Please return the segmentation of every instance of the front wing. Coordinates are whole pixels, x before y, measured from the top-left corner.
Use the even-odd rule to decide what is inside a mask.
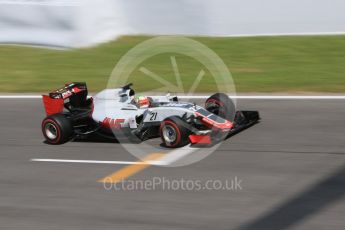
[[[191,144],[198,145],[211,145],[216,144],[252,126],[260,121],[259,111],[237,111],[236,114],[234,121],[234,126],[230,131],[226,132],[218,132],[217,130],[212,133],[208,135],[196,135],[194,134],[189,136],[189,138],[191,142]]]

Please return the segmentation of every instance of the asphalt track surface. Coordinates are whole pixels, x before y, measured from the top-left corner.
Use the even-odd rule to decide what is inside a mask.
[[[92,164],[68,163],[30,162],[31,158],[51,158],[122,161],[137,161],[117,143],[81,142],[72,142],[59,146],[45,145],[40,129],[40,124],[44,114],[40,99],[0,99],[0,229],[30,229],[35,230],[60,229],[239,229],[343,229],[345,225],[345,134],[345,100],[242,100],[238,102],[240,109],[255,109],[260,111],[262,118],[260,123],[228,139],[212,155],[194,164],[176,168],[153,166],[148,167],[127,178],[135,181],[150,180],[155,177],[177,180],[183,179],[204,181],[210,179],[223,181],[238,178],[241,182],[241,189],[234,190],[163,190],[161,186],[153,190],[107,190],[97,180],[128,166],[113,164]]]

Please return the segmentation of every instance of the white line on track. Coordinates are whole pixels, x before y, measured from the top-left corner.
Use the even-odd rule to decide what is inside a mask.
[[[236,95],[234,96],[230,96],[231,98],[238,99],[250,99],[267,100],[265,99],[274,100],[323,100],[343,99],[341,100],[345,99],[345,95],[333,96],[325,96],[327,95],[321,96],[310,96],[290,95],[285,96],[273,95],[260,95],[246,96]],[[194,99],[206,99],[210,96],[178,96],[179,98],[184,99],[189,99],[187,98]]]
[[[157,165],[166,166],[171,164],[196,151],[199,149],[197,148],[192,148],[189,146],[185,146],[185,147],[171,151],[164,156],[160,158],[157,160],[148,161],[144,162],[136,161],[137,162],[129,161],[110,161],[92,160],[88,160],[66,159],[48,159],[36,158],[30,159],[30,161],[35,162],[42,162],[63,163],[74,163],[95,164],[109,164],[130,165],[139,165],[144,164]]]
[[[0,99],[40,99],[43,97],[40,95],[0,95]]]
[[[149,162],[155,165],[167,166],[177,161],[198,150],[198,148],[191,148],[190,145],[174,150],[170,151],[164,156],[156,160]]]
[[[186,153],[188,154],[181,154],[172,158],[168,157],[167,159],[148,161],[144,162],[136,161],[138,162],[128,161],[110,161],[92,160],[88,160],[68,159],[47,159],[35,158],[29,160],[32,162],[41,162],[62,163],[72,163],[93,164],[107,164],[128,165],[144,165],[148,164],[151,165],[164,166],[168,165],[190,153]]]
[[[30,161],[35,162],[47,162],[66,163],[76,163],[95,164],[113,164],[130,165],[146,164],[148,163],[143,162],[122,161],[109,161],[91,160],[84,160],[66,159],[50,159],[32,158],[34,159],[30,159]]]
[[[300,95],[252,95],[248,96],[244,95],[233,95],[235,96],[231,96],[231,98],[238,99],[248,99],[269,100],[343,100],[345,99],[345,95],[312,95],[308,96]],[[40,99],[43,97],[40,95],[0,95],[0,99]],[[184,99],[205,99],[209,97],[208,95],[197,95],[195,96],[178,96],[179,98]]]

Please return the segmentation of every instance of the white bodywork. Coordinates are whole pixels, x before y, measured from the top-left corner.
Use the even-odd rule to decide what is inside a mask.
[[[152,99],[153,103],[159,105],[148,108],[139,108],[133,101],[134,96],[129,96],[129,90],[124,90],[120,89],[106,89],[100,92],[93,97],[94,111],[93,109],[92,117],[94,121],[101,123],[108,119],[113,120],[111,121],[121,120],[121,127],[137,128],[136,119],[137,116],[143,115],[143,123],[156,122],[161,122],[166,118],[172,116],[177,116],[190,115],[194,114],[195,110],[202,107],[196,106],[195,107],[189,103],[181,103],[173,101],[171,96],[157,96],[149,97]]]

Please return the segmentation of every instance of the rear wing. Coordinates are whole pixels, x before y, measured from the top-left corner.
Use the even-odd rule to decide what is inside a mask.
[[[62,112],[64,108],[65,103],[68,102],[71,106],[75,107],[79,107],[84,105],[86,101],[88,92],[87,89],[86,83],[82,82],[76,82],[68,84],[67,84],[63,87],[53,91],[48,94],[50,95],[42,95],[44,105],[47,116]]]

